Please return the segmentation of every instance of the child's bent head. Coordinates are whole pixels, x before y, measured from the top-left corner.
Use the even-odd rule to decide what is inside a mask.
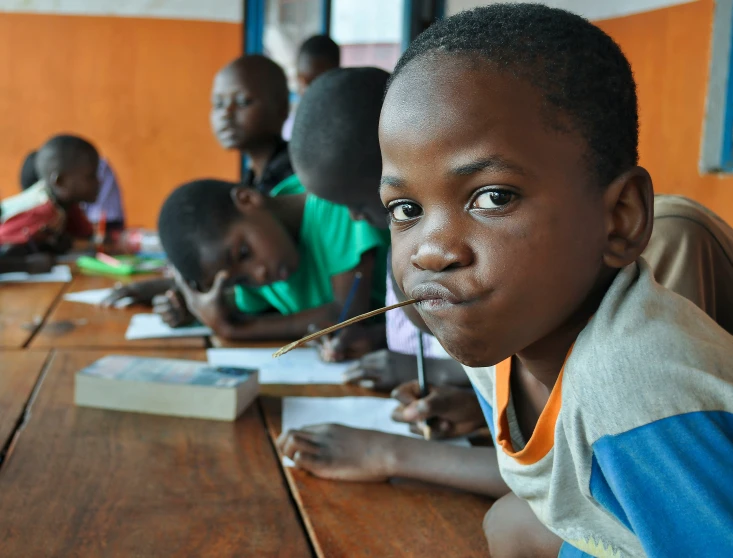
[[[218,271],[227,271],[231,281],[252,286],[259,286],[286,279],[297,269],[299,258],[295,243],[281,222],[268,207],[268,199],[255,189],[242,187],[236,184],[211,179],[196,181],[182,185],[171,194],[163,204],[158,221],[159,235],[166,254],[173,265],[190,285],[204,292],[210,288]]]
[[[385,212],[380,200],[378,188],[382,165],[378,134],[379,117],[389,74],[382,69],[365,67],[332,70],[316,80],[303,97],[297,111],[289,147],[292,162],[296,173],[308,191],[324,199],[349,207],[352,218],[365,220],[383,229],[387,226]]]
[[[326,35],[316,35],[304,41],[299,50],[296,63],[297,69],[297,80],[299,93],[303,94],[305,91],[315,79],[324,73],[340,66],[340,48],[331,38]]]
[[[648,173],[637,165],[637,107],[635,86],[629,64],[613,40],[586,20],[564,11],[533,4],[500,4],[463,13],[434,24],[411,45],[399,62],[389,84],[380,124],[383,169],[381,197],[392,219],[393,269],[397,282],[408,296],[421,298],[420,313],[447,350],[460,361],[471,366],[491,365],[519,352],[573,342],[569,333],[589,319],[619,268],[638,259],[651,233],[652,189]]]
[[[97,151],[91,143],[79,137],[70,135],[58,135],[47,141],[39,150],[35,158],[36,169],[38,176],[50,186],[58,200],[63,203],[86,202],[91,203],[95,201],[99,192],[99,184],[97,173],[99,162],[99,156]]]
[[[270,59],[260,55],[242,56],[228,64],[218,72],[214,79],[212,90],[212,106],[210,116],[212,130],[222,146],[227,149],[250,150],[280,139],[281,129],[288,115],[289,95],[285,73],[280,66]]]

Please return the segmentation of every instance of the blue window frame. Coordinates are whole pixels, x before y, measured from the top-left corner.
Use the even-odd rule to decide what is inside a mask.
[[[712,54],[710,64],[707,99],[700,165],[700,171],[707,173],[733,173],[733,24],[733,0],[717,0],[715,4],[712,43]]]

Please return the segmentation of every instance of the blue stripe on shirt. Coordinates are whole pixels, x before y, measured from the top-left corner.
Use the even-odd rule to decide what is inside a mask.
[[[590,483],[590,493],[606,510],[634,532],[649,557],[694,556],[729,558],[733,556],[733,430],[733,413],[721,411],[699,411],[665,418],[617,435],[604,436],[593,444],[594,460]]]

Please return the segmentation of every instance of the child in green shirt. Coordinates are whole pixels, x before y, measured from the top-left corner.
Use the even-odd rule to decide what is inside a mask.
[[[335,322],[350,291],[357,271],[363,274],[348,314],[355,315],[384,304],[385,266],[389,238],[385,233],[364,222],[352,221],[345,207],[305,194],[268,197],[254,189],[216,180],[199,180],[181,186],[171,194],[164,204],[159,219],[159,232],[164,249],[177,272],[178,282],[190,310],[220,336],[233,340],[260,340],[292,338],[304,335],[312,323]],[[294,188],[300,183],[293,176],[288,184]],[[224,295],[228,286],[233,286],[231,298]]]

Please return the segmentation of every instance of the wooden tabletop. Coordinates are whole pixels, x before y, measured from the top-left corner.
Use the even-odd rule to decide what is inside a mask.
[[[11,440],[24,421],[26,406],[40,377],[42,371],[49,355],[48,351],[20,351],[2,350],[0,354],[0,449],[0,463],[3,455],[9,448]]]
[[[104,355],[103,351],[59,351],[53,356],[31,410],[30,418],[0,470],[0,535],[3,556],[133,556],[137,557],[184,556],[280,556],[284,558],[308,556],[313,554],[282,476],[278,461],[255,404],[235,423],[176,418],[78,408],[73,403],[74,373]],[[142,355],[191,358],[191,351],[135,352]],[[197,352],[195,358],[204,358],[203,352]]]
[[[125,334],[132,316],[138,313],[148,313],[152,311],[149,307],[135,306],[123,309],[107,309],[88,304],[60,300],[29,346],[36,348],[83,348],[130,349],[134,348],[151,349],[177,349],[181,348],[200,349],[206,347],[206,339],[202,337],[171,339],[125,340]],[[76,274],[67,292],[73,292],[111,287],[120,280],[116,278]]]
[[[0,348],[18,348],[26,346],[51,309],[69,284],[63,283],[2,283],[0,287]]]
[[[489,499],[469,494],[415,482],[395,481],[388,483],[358,483],[336,482],[319,479],[297,469],[285,468],[285,473],[317,554],[323,557],[375,556],[380,558],[414,556],[484,556],[488,552],[482,528],[482,519],[492,504]],[[344,386],[286,386],[287,396],[341,396],[374,393]],[[281,433],[281,398],[263,397],[261,403],[267,426],[273,441]],[[285,395],[284,390],[277,395]]]

